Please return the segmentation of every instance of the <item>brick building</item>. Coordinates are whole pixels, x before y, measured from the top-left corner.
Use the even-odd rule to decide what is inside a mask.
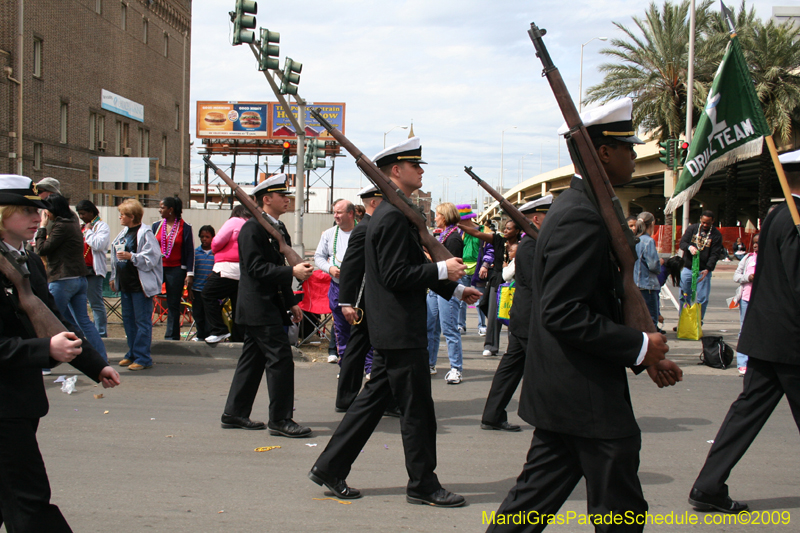
[[[191,29],[191,0],[40,0],[36,1],[6,0],[0,3],[0,121],[0,173],[18,173],[19,91],[22,82],[22,173],[37,181],[49,175],[61,181],[63,193],[74,202],[90,197],[90,175],[96,179],[97,157],[113,156],[150,157],[150,181],[155,179],[157,164],[159,177],[158,192],[148,204],[165,196],[177,194],[189,202],[189,84]],[[133,190],[154,190],[154,184],[103,184],[105,189],[121,189],[119,194],[93,198],[99,204],[116,204],[124,197],[136,194]],[[22,47],[23,69],[19,71],[19,12],[24,8]]]

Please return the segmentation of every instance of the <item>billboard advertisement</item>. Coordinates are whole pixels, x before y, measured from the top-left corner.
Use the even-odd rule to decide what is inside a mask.
[[[285,139],[296,139],[296,133],[288,117],[278,102],[241,102],[197,101],[197,111],[196,138],[212,138]],[[344,121],[345,103],[315,103],[308,107],[320,108],[324,117],[341,131],[344,132]],[[310,114],[307,107],[306,118],[306,135],[323,139],[332,140],[332,138]],[[292,113],[297,116],[298,105],[291,104]]]

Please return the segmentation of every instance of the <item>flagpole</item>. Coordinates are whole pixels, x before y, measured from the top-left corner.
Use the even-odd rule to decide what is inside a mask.
[[[694,70],[695,48],[695,33],[696,29],[695,10],[695,0],[691,0],[690,10],[689,51],[687,81],[686,131],[685,132],[686,142],[690,144],[692,139],[693,105],[693,86]],[[685,232],[689,225],[690,198],[683,204],[682,217],[682,232]],[[673,253],[674,251],[674,238],[673,240]],[[675,219],[673,214],[673,225]]]
[[[765,137],[765,139],[774,165],[777,173],[780,184],[794,223],[800,235],[800,215],[793,200],[791,191],[789,188],[783,167],[779,160],[776,147],[771,134]]]

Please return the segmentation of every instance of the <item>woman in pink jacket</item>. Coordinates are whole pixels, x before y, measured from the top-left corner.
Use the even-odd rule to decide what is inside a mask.
[[[212,273],[209,276],[202,291],[207,327],[209,335],[205,339],[205,343],[214,344],[231,337],[233,341],[241,342],[243,338],[233,320],[232,332],[229,332],[222,318],[222,307],[221,302],[226,298],[231,300],[232,308],[232,314],[236,307],[239,278],[239,261],[238,236],[242,226],[252,215],[243,205],[237,205],[233,210],[231,216],[223,225],[212,241],[212,249],[215,261]]]

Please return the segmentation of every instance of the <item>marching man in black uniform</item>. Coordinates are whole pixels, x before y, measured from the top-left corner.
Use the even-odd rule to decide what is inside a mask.
[[[36,437],[39,420],[47,414],[48,404],[41,371],[63,362],[69,363],[106,389],[120,384],[119,375],[84,338],[71,331],[60,333],[50,338],[37,338],[31,321],[18,306],[19,294],[8,278],[0,274],[3,287],[0,291],[0,524],[5,523],[6,531],[23,533],[54,532],[71,532],[70,528],[57,506],[50,503],[50,486]],[[49,290],[42,260],[34,253],[24,252],[25,243],[33,238],[41,219],[38,210],[49,207],[34,190],[31,179],[17,175],[0,175],[0,244],[11,254],[18,253],[28,256],[26,264],[30,272],[29,282],[34,295],[43,301],[54,315],[62,320]]]
[[[360,491],[349,487],[345,481],[353,464],[380,420],[392,394],[397,401],[400,412],[401,430],[409,478],[406,498],[409,503],[448,507],[464,506],[465,499],[442,488],[434,471],[436,467],[436,424],[428,364],[426,328],[426,289],[430,288],[447,299],[454,295],[472,304],[480,295],[478,290],[455,283],[463,276],[465,267],[461,259],[453,258],[434,264],[426,259],[416,230],[400,210],[384,201],[376,209],[367,229],[365,252],[366,283],[364,292],[369,315],[369,335],[375,350],[371,377],[347,412],[309,474],[311,480],[328,488],[337,498],[350,499],[361,497]],[[374,162],[407,197],[422,186],[421,145],[417,136],[376,154]]]
[[[286,265],[285,257],[280,253],[278,244],[254,216],[243,225],[238,238],[240,258],[240,277],[235,321],[245,327],[243,350],[237,365],[221,421],[224,429],[238,428],[254,430],[269,429],[270,434],[294,438],[310,436],[312,429],[297,424],[292,419],[294,395],[294,364],[288,336],[283,327],[302,320],[302,312],[296,303],[291,285],[293,276],[301,281],[310,278],[313,268],[310,263],[301,263],[292,267]],[[285,173],[267,178],[253,190],[253,196],[269,217],[270,221],[282,234],[287,244],[291,245],[288,233],[278,218],[288,210],[290,200]],[[250,413],[265,369],[270,400],[268,424],[250,420]]]
[[[747,504],[730,499],[726,482],[733,468],[746,452],[785,393],[796,424],[800,430],[800,323],[800,237],[792,219],[788,206],[785,202],[768,215],[763,223],[758,245],[757,266],[750,299],[737,350],[749,356],[742,392],[730,408],[714,440],[702,469],[690,493],[689,503],[699,510],[716,510],[728,513],[738,513],[748,509]],[[794,203],[800,208],[800,150],[780,155]]]
[[[510,311],[508,347],[497,368],[487,399],[481,421],[481,428],[487,430],[497,430],[515,432],[520,431],[520,426],[508,423],[506,409],[523,376],[530,323],[531,295],[531,286],[536,239],[533,235],[526,234],[519,242],[515,258],[515,270],[514,297]],[[518,209],[539,229],[553,201],[552,193],[525,204]]]
[[[539,234],[533,264],[530,328],[519,415],[536,428],[523,470],[487,531],[542,531],[547,523],[514,524],[511,515],[521,512],[532,521],[544,514],[556,514],[581,478],[586,478],[588,514],[640,515],[648,510],[638,477],[641,434],[634,415],[626,375],[626,367],[659,365],[647,371],[655,380],[660,371],[672,372],[680,380],[680,368],[663,358],[668,349],[665,337],[659,333],[646,334],[623,324],[621,304],[622,279],[618,267],[613,263],[607,231],[596,205],[588,198],[582,178],[576,176],[550,209]],[[643,144],[636,136],[631,120],[632,100],[623,99],[586,112],[581,116],[612,186],[629,182],[635,167],[634,144]],[[641,531],[644,525],[597,525],[596,531]],[[566,133],[566,125],[559,133]]]

